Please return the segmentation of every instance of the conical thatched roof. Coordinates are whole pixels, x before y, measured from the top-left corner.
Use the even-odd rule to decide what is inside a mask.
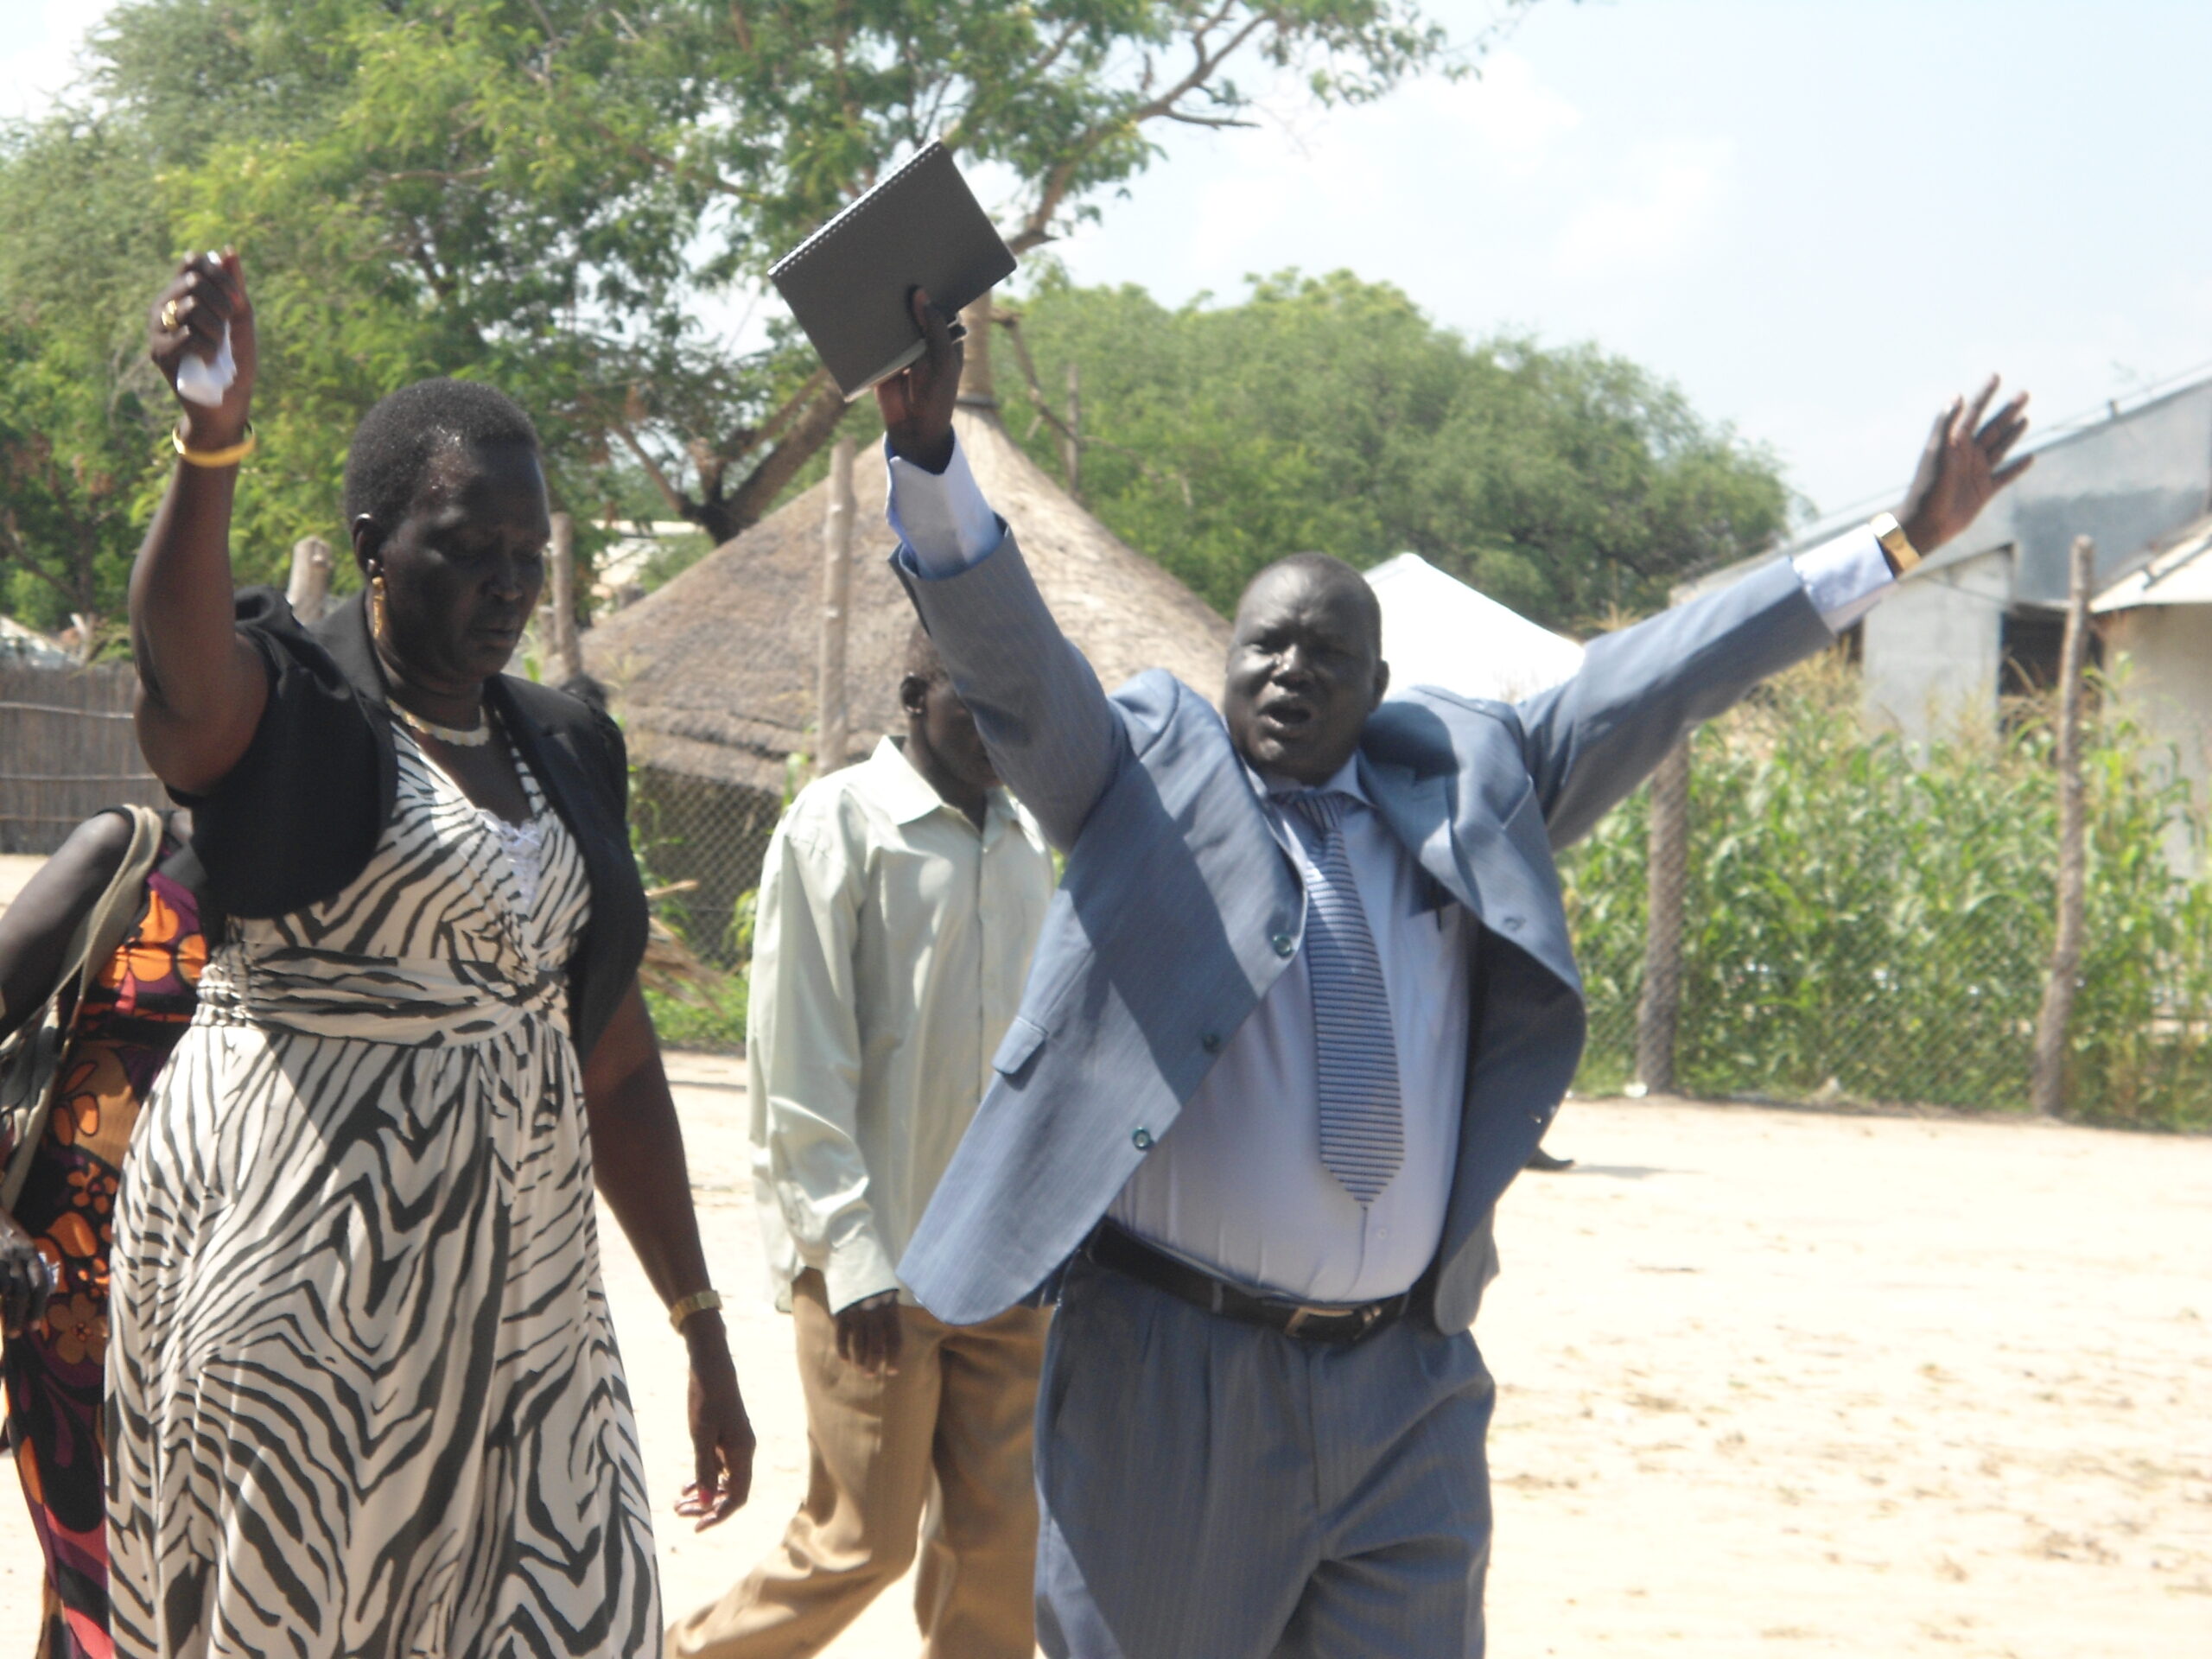
[[[809,490],[652,594],[608,618],[583,636],[588,671],[612,687],[636,760],[655,766],[772,791],[782,788],[786,756],[811,748],[816,709],[827,482]],[[1109,690],[1145,669],[1164,666],[1211,698],[1217,696],[1228,637],[1227,625],[1191,591],[1113,536],[1027,458],[992,415],[963,407],[956,417],[961,441],[984,493],[1015,531],[1045,598]],[[887,480],[880,453],[864,448],[855,465],[856,521],[847,651],[849,760],[863,758],[882,733],[902,727],[895,696],[913,610],[887,562],[895,545],[883,518]]]

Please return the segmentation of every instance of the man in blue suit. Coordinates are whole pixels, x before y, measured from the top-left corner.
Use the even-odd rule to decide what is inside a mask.
[[[1474,701],[1424,687],[1390,695],[1371,590],[1337,560],[1302,554],[1262,571],[1239,603],[1220,713],[1163,671],[1144,673],[1109,696],[1042,604],[1012,534],[982,501],[951,431],[960,355],[944,323],[917,296],[927,355],[879,391],[890,453],[895,563],[1002,776],[1068,860],[989,1090],[899,1264],[899,1276],[941,1319],[972,1324],[1027,1300],[1058,1296],[1037,1415],[1039,1636],[1054,1659],[1348,1659],[1479,1656],[1491,1515],[1484,1447],[1494,1390],[1469,1331],[1496,1263],[1494,1206],[1545,1132],[1577,1066],[1586,1017],[1552,857],[1630,791],[1685,731],[1832,639],[1923,553],[1958,533],[2025,461],[2005,460],[2026,425],[2020,397],[1983,422],[1995,385],[1938,418],[1905,507],[1806,556],[1764,568],[1727,591],[1593,642],[1575,679],[1516,706]]]

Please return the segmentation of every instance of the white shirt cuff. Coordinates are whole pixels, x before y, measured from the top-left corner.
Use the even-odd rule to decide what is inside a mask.
[[[1831,632],[1839,634],[1866,614],[1895,587],[1896,582],[1879,543],[1870,530],[1862,525],[1793,558],[1792,566]]]
[[[886,1292],[897,1292],[900,1287],[893,1267],[871,1229],[852,1236],[831,1252],[823,1273],[828,1306],[833,1313],[842,1312],[855,1304]]]
[[[889,477],[887,519],[920,575],[930,579],[957,575],[991,552],[1003,537],[1005,529],[976,484],[967,457],[956,435],[951,459],[942,474],[933,474],[892,453],[887,439],[886,452]]]

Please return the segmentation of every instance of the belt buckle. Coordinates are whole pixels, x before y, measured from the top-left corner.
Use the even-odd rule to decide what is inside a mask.
[[[1284,1335],[1299,1337],[1304,1326],[1312,1319],[1357,1319],[1358,1326],[1351,1339],[1356,1341],[1366,1335],[1381,1315],[1382,1304],[1371,1303],[1355,1308],[1334,1307],[1300,1305],[1295,1308],[1283,1327]]]

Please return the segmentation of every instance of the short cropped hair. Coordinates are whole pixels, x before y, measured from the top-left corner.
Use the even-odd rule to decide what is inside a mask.
[[[1311,551],[1294,553],[1278,559],[1259,570],[1247,584],[1237,607],[1242,611],[1243,600],[1267,578],[1280,571],[1301,570],[1323,588],[1338,589],[1351,595],[1364,630],[1377,655],[1381,656],[1382,620],[1379,600],[1370,584],[1353,566],[1329,554]]]
[[[539,436],[528,414],[508,395],[482,383],[435,378],[417,382],[388,395],[372,407],[353,432],[344,470],[343,511],[348,527],[365,515],[372,521],[378,538],[395,528],[419,497],[433,459],[448,448],[518,443],[537,450]]]
[[[922,624],[917,620],[908,636],[902,677],[919,677],[926,685],[950,681],[949,671],[933,639]]]

